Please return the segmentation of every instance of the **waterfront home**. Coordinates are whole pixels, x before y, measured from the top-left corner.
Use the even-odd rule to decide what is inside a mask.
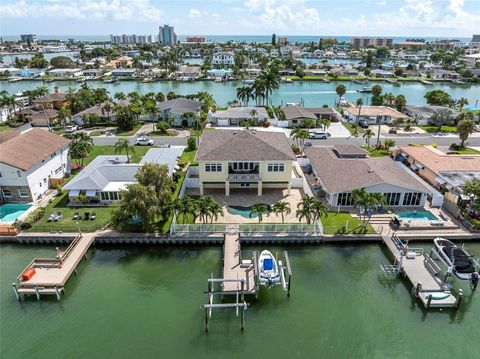
[[[206,189],[221,189],[225,191],[225,195],[229,197],[231,189],[256,189],[256,193],[261,197],[263,188],[287,188],[290,194],[293,173],[292,169],[293,163],[296,159],[287,138],[283,132],[252,131],[246,130],[217,130],[205,131],[199,145],[195,158],[199,165],[199,179],[200,195],[204,195]]]
[[[434,187],[445,192],[445,197],[451,201],[457,203],[461,199],[468,200],[469,198],[462,197],[463,193],[463,186],[466,181],[476,178],[480,179],[480,155],[468,155],[448,154],[438,149],[431,146],[399,146],[394,152],[398,160],[403,162],[408,165],[410,169],[424,179]]]
[[[38,98],[32,101],[33,105],[37,110],[48,109],[54,109],[58,110],[65,106],[67,101],[66,102],[66,97],[64,93],[60,92],[59,88],[55,87],[54,93],[45,96],[40,98]]]
[[[201,66],[187,66],[183,65],[185,66],[180,66],[178,70],[175,73],[175,75],[177,80],[194,80],[200,77],[201,70]]]
[[[327,119],[331,121],[337,121],[337,113],[331,108],[326,107],[314,108],[307,108],[302,106],[294,105],[289,105],[282,108],[285,116],[285,120],[288,121],[288,127],[302,127],[304,119],[310,119],[314,120]]]
[[[87,69],[83,70],[83,76],[87,77],[91,77],[92,78],[100,76],[103,72],[102,70],[98,69]]]
[[[450,111],[452,120],[452,122],[457,119],[458,119],[461,114],[461,112],[455,110],[448,107],[442,106],[423,105],[421,106],[410,105],[406,105],[403,110],[406,114],[418,120],[418,125],[426,125],[430,124],[430,120],[434,113],[439,110],[445,110]],[[446,122],[445,125],[449,125]]]
[[[62,69],[58,68],[60,69],[53,69],[48,71],[47,74],[52,77],[79,77],[83,75],[83,71],[81,69],[77,68],[68,68]]]
[[[371,70],[371,76],[377,78],[391,78],[395,77],[394,73],[391,71],[384,70],[378,69],[373,69],[375,70]]]
[[[263,107],[244,106],[240,107],[230,107],[225,110],[219,110],[210,115],[209,122],[216,126],[240,126],[243,122],[248,121],[256,121],[260,124],[268,120],[269,116],[265,108]],[[256,113],[251,114],[254,109]]]
[[[480,64],[480,53],[473,53],[475,54],[466,55],[465,58],[466,62],[468,67],[472,68],[476,68],[477,64]]]
[[[115,77],[132,77],[136,75],[137,71],[137,69],[118,68],[111,71],[111,75]]]
[[[18,118],[25,122],[29,123],[34,127],[53,127],[57,123],[58,117],[58,110],[50,108],[45,109],[37,107],[29,107],[19,110],[17,113]]]
[[[132,63],[132,58],[128,56],[123,56],[111,61],[104,65],[105,68],[109,69],[124,68],[131,67]]]
[[[102,102],[104,103],[97,104],[78,113],[72,116],[72,120],[78,125],[83,125],[83,116],[90,114],[94,114],[98,117],[99,121],[116,121],[115,103],[108,101]],[[116,105],[126,105],[130,102],[127,100],[123,100],[125,101],[121,101]]]
[[[212,65],[217,66],[233,66],[234,64],[234,56],[233,52],[218,52],[213,54],[212,61]]]
[[[161,78],[165,76],[166,71],[165,69],[155,68],[151,68],[149,69],[145,69],[142,74],[145,77],[157,78]]]
[[[364,120],[368,122],[366,123],[373,124],[383,123],[390,124],[395,119],[406,119],[410,117],[405,114],[400,112],[390,107],[384,106],[361,106],[359,107],[349,106],[344,109],[344,116],[349,123],[356,122],[360,120]]]
[[[184,98],[177,98],[157,103],[157,108],[159,111],[159,118],[171,123],[176,127],[188,127],[193,125],[196,121],[196,117],[199,113],[201,108],[202,102]],[[190,113],[194,115],[188,118],[183,118],[185,113]]]
[[[45,70],[43,69],[37,69],[25,67],[21,68],[9,67],[3,67],[1,68],[0,69],[0,74],[4,76],[7,76],[23,78],[35,78],[41,76],[45,74]]]
[[[62,188],[69,191],[69,204],[73,206],[96,205],[108,205],[121,198],[121,191],[125,190],[128,185],[136,182],[135,175],[139,168],[148,163],[164,164],[168,166],[168,170],[170,175],[175,172],[175,167],[180,156],[184,149],[183,145],[169,148],[153,148],[149,150],[138,164],[134,163],[127,163],[127,156],[98,156],[70,181]]]
[[[317,76],[319,77],[328,75],[326,74],[328,73],[324,70],[320,69],[307,69],[305,70],[304,71],[304,75],[307,76]]]
[[[439,80],[458,80],[462,78],[460,74],[455,71],[446,70],[438,68],[433,68],[433,69],[425,71],[424,69],[421,73],[421,76],[426,77],[430,76],[432,79]]]
[[[68,148],[70,141],[65,138],[41,129],[31,128],[23,132],[11,130],[0,133],[0,202],[34,202],[43,196],[52,184],[53,180],[63,178],[69,170]]]
[[[304,151],[308,159],[307,164],[310,164],[316,181],[313,185],[314,189],[318,187],[319,197],[324,197],[331,207],[352,207],[352,190],[363,188],[372,193],[378,192],[385,196],[388,206],[397,207],[424,207],[428,195],[435,194],[435,200],[432,205],[442,205],[442,196],[428,186],[400,163],[386,157],[370,157],[368,152],[359,147],[351,145],[334,145],[336,146],[306,147]]]

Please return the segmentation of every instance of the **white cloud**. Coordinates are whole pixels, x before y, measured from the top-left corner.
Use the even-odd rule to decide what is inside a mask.
[[[51,18],[91,19],[105,19],[134,21],[159,20],[164,14],[162,10],[152,5],[149,0],[104,0],[100,1],[90,0],[74,0],[37,2],[28,3],[24,0],[8,3],[4,2],[0,5],[0,13],[2,17],[17,18],[36,18],[40,17]]]
[[[375,3],[377,4],[375,5],[384,6],[386,5],[386,1],[380,1]]]

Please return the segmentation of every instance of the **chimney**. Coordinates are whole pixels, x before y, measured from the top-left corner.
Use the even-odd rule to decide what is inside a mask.
[[[59,87],[57,86],[55,86],[54,89],[54,93],[60,93]]]

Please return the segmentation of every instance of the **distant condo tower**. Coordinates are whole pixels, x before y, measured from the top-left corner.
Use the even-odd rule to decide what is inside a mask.
[[[186,42],[189,43],[204,43],[205,41],[205,37],[201,36],[188,36]]]
[[[35,34],[22,34],[21,36],[20,34],[21,42],[24,43],[30,43],[35,44],[37,40],[37,38]]]
[[[159,28],[158,42],[165,45],[173,45],[177,43],[177,36],[174,30],[174,26],[165,25],[162,27],[161,25]]]
[[[358,37],[352,37],[350,40],[351,45],[355,48],[362,48],[370,46],[379,47],[392,47],[393,43],[393,39],[389,38],[378,38]]]
[[[475,43],[480,43],[480,34],[474,34],[472,37],[472,41],[470,42]]]

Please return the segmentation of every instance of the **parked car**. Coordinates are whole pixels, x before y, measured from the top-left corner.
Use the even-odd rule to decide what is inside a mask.
[[[315,131],[317,132],[310,132],[310,139],[326,139],[331,136],[331,134],[327,132]]]
[[[67,127],[66,125],[65,133],[72,133],[78,130],[79,128],[79,126],[77,125],[68,125]]]
[[[358,123],[359,127],[366,129],[370,126],[369,125],[367,121],[365,120],[360,120]]]
[[[480,132],[480,125],[475,125],[474,129],[476,133],[477,132]]]
[[[145,136],[146,137],[138,137],[136,140],[136,145],[145,146],[152,146],[154,143],[154,141]]]

